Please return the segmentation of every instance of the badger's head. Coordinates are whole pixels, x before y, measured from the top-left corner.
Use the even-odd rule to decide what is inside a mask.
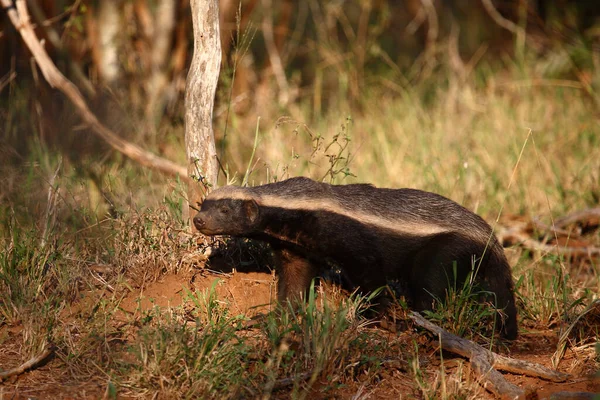
[[[259,208],[255,199],[250,196],[247,189],[237,187],[227,186],[216,190],[208,195],[202,204],[201,209],[193,220],[195,227],[202,233],[209,236],[216,235],[221,235],[244,236],[254,232],[259,220]]]

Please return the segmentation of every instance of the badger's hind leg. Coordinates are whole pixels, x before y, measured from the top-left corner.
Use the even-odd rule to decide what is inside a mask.
[[[312,279],[316,277],[319,271],[319,267],[316,264],[297,252],[289,248],[285,247],[273,246],[275,261],[276,272],[278,276],[277,297],[280,303],[287,301],[295,302],[305,298],[311,283]]]
[[[428,310],[432,308],[434,298],[444,301],[449,288],[454,286],[459,292],[470,273],[476,274],[473,281],[481,286],[480,290],[494,293],[495,302],[498,309],[503,309],[507,316],[507,322],[502,321],[500,317],[497,322],[497,327],[505,338],[514,339],[517,334],[516,311],[514,300],[510,268],[504,256],[496,253],[500,250],[491,247],[485,250],[485,245],[477,242],[470,238],[456,233],[444,233],[433,237],[415,253],[411,267],[410,290],[412,297],[412,306],[417,310]],[[481,255],[485,256],[482,262]]]
[[[414,255],[411,267],[410,288],[412,307],[420,311],[432,309],[434,299],[444,301],[449,287],[457,287],[458,282],[463,282],[470,271],[471,267],[470,245],[465,238],[453,233],[444,233],[430,238]]]

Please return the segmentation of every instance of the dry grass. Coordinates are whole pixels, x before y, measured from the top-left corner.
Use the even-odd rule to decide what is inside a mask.
[[[327,294],[312,300],[302,309],[271,317],[252,331],[240,329],[241,315],[234,315],[227,298],[215,297],[214,291],[194,292],[193,280],[207,275],[197,237],[189,236],[181,218],[181,186],[129,164],[113,163],[101,166],[106,178],[100,188],[77,174],[70,162],[40,144],[31,144],[30,159],[2,167],[2,202],[0,213],[0,368],[4,369],[28,359],[49,342],[57,345],[56,357],[47,367],[55,382],[75,382],[96,395],[116,393],[132,397],[191,398],[200,396],[216,398],[353,397],[480,398],[484,393],[464,364],[448,362],[428,339],[409,330],[397,336],[364,324],[362,299],[333,296],[334,302],[318,304]],[[228,171],[241,183],[248,164],[250,185],[300,175],[342,183],[361,181],[388,187],[413,187],[439,192],[478,212],[493,224],[502,209],[501,224],[507,216],[539,217],[546,222],[568,212],[596,205],[600,196],[600,138],[595,107],[580,89],[552,84],[517,73],[479,72],[461,85],[440,78],[439,87],[397,87],[395,95],[388,91],[365,93],[360,113],[341,106],[311,120],[302,103],[287,110],[294,118],[265,116],[261,121],[255,159],[249,163],[257,117],[231,118],[228,135]],[[554,254],[536,254],[517,247],[507,250],[516,278],[523,339],[516,347],[536,346],[526,335],[543,332],[554,339],[542,349],[530,350],[565,369],[587,374],[600,367],[593,345],[598,342],[596,297],[600,290],[598,259],[563,259]],[[181,276],[180,306],[143,308],[141,299],[148,286],[169,274]],[[4,384],[5,393],[21,393],[44,380],[33,373],[18,384]],[[584,236],[589,243],[600,246],[597,229]],[[141,303],[134,311],[124,309],[124,300]],[[49,392],[66,396],[58,383]],[[508,185],[522,151],[513,185]]]
[[[549,216],[550,212],[559,213],[596,204],[600,190],[600,142],[594,108],[580,90],[568,87],[534,86],[509,76],[501,80],[495,77],[487,79],[484,88],[470,81],[452,93],[439,89],[436,101],[426,106],[422,104],[418,87],[407,89],[401,101],[396,96],[367,93],[363,111],[356,117],[350,109],[332,110],[313,124],[305,114],[287,118],[261,119],[261,136],[258,151],[259,161],[253,175],[255,183],[266,182],[274,176],[307,175],[317,179],[322,178],[330,165],[328,155],[336,154],[337,145],[324,150],[337,134],[340,142],[347,134],[351,141],[343,156],[350,156],[349,170],[357,177],[348,177],[344,182],[361,181],[387,187],[415,187],[439,192],[483,214],[494,215],[506,198],[506,208],[515,213]],[[247,155],[253,139],[250,130],[238,129],[228,134],[231,140],[228,150],[243,166],[246,162],[238,156]],[[523,160],[517,172],[517,183],[508,194],[506,190],[518,156],[525,145]],[[315,137],[324,137],[319,151],[314,153]],[[531,140],[526,140],[531,130]]]

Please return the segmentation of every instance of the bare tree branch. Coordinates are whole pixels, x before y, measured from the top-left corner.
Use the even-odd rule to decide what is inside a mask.
[[[282,63],[281,58],[276,46],[273,31],[273,7],[272,0],[262,0],[265,14],[262,23],[262,30],[269,59],[274,74],[279,87],[279,101],[280,105],[286,105],[290,99],[288,82],[285,76],[285,71]]]
[[[433,49],[438,37],[439,31],[438,17],[435,6],[432,0],[420,0],[427,16],[428,26],[426,41],[426,51],[433,51]]]
[[[67,62],[71,71],[77,82],[88,96],[92,96],[96,94],[93,86],[89,79],[85,75],[80,64],[71,57],[68,56],[68,52],[60,38],[58,33],[47,20],[46,16],[37,0],[26,0],[34,18],[42,29],[44,29],[46,36],[52,45]],[[73,5],[68,8],[72,9],[77,9],[81,0],[77,0]],[[69,10],[64,13],[70,12]]]
[[[25,0],[16,0],[16,10],[12,5],[10,0],[0,0],[0,4],[4,7],[12,23],[21,35],[25,43],[31,52],[47,82],[53,87],[64,93],[75,106],[84,122],[101,138],[107,142],[111,147],[131,159],[144,166],[152,168],[172,176],[179,176],[184,179],[188,179],[186,168],[151,153],[130,142],[126,141],[99,122],[96,116],[91,112],[78,88],[59,71],[41,44],[34,31],[31,24]]]
[[[482,4],[491,18],[501,27],[507,30],[516,35],[520,35],[523,33],[523,29],[513,22],[508,19],[504,18],[500,13],[495,7],[492,2],[492,0],[482,0]]]

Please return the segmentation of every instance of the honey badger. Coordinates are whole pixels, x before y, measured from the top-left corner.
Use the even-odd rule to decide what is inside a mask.
[[[252,187],[225,186],[212,192],[207,196],[193,221],[196,228],[205,235],[229,235],[260,240],[270,244],[275,254],[279,301],[290,300],[305,292],[326,261],[330,260],[340,266],[351,283],[364,291],[372,291],[392,281],[399,281],[408,291],[405,295],[411,307],[419,311],[431,309],[433,297],[444,299],[447,288],[454,283],[455,270],[458,285],[462,284],[474,266],[476,270],[476,282],[483,290],[493,293],[497,307],[507,315],[499,324],[501,334],[510,340],[517,337],[517,318],[510,267],[504,253],[491,228],[482,218],[456,203],[440,195],[414,189],[385,189],[366,184],[331,185],[300,177],[275,183]]]

